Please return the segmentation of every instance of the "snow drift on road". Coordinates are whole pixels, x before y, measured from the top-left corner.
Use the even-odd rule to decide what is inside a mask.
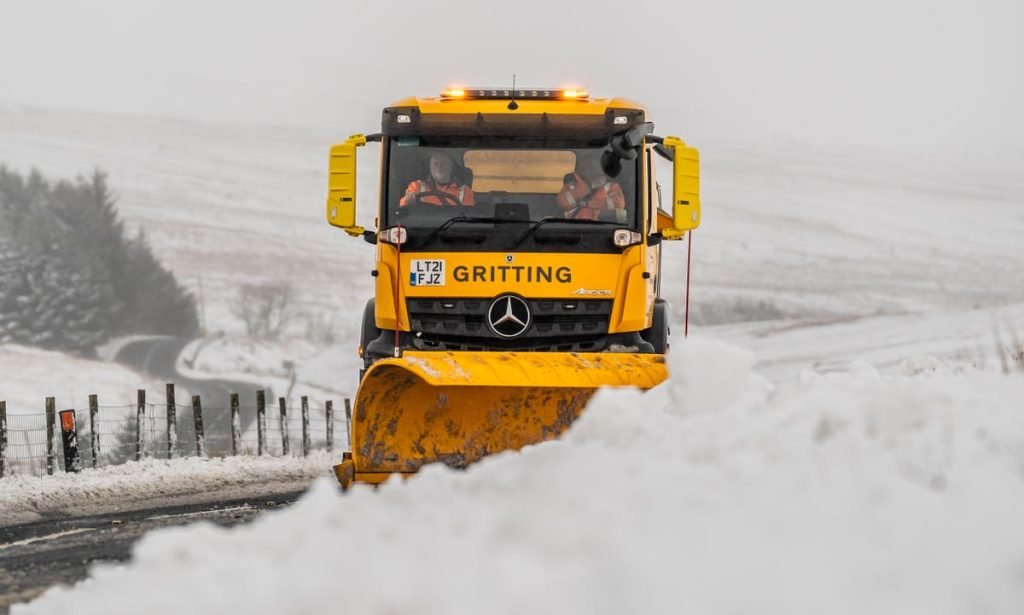
[[[154,532],[138,543],[130,565],[96,567],[90,579],[71,589],[55,589],[12,614],[61,613],[417,613],[842,613],[861,614],[1020,613],[1024,596],[1024,378],[984,373],[952,374],[938,362],[916,361],[910,367],[916,376],[882,377],[866,363],[829,376],[811,374],[777,387],[751,372],[752,355],[722,344],[692,340],[674,349],[672,380],[649,393],[605,390],[563,440],[489,458],[463,473],[432,466],[405,483],[394,480],[376,492],[364,487],[342,496],[326,479],[290,510],[266,515],[250,526],[227,530],[205,525]]]
[[[319,476],[329,475],[332,456],[325,452],[315,451],[308,458],[290,457],[260,457],[244,456],[220,458],[148,459],[94,469],[86,469],[77,474],[57,473],[51,476],[13,476],[0,480],[0,526],[36,520],[40,515],[51,514],[68,515],[109,512],[156,505],[170,500],[216,501],[220,499],[252,497],[258,494],[301,490]]]

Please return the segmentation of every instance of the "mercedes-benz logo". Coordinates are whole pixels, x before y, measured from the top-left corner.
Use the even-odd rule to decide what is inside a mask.
[[[495,299],[488,308],[487,319],[490,330],[500,337],[507,338],[518,337],[527,331],[531,322],[531,315],[527,301],[515,295],[503,295]]]

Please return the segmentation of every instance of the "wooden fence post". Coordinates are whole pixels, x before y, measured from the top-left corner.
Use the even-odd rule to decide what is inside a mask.
[[[241,429],[239,407],[239,397],[237,393],[230,393],[231,424],[232,454],[236,457],[239,453],[241,434]]]
[[[328,452],[333,452],[334,432],[334,427],[333,422],[334,418],[333,405],[333,400],[327,400],[325,403],[326,431],[326,448]]]
[[[47,435],[47,446],[46,463],[48,475],[53,475],[55,467],[55,422],[56,418],[55,401],[55,397],[47,397],[45,403],[45,415]]]
[[[262,456],[266,448],[266,437],[265,390],[257,390],[257,420],[258,442],[258,455]]]
[[[201,458],[206,457],[203,420],[200,395],[192,395],[192,405],[194,421],[195,438],[196,452],[197,456]]]
[[[0,401],[0,478],[4,477],[6,473],[6,453],[8,437],[7,432],[7,414],[6,401]]]
[[[290,452],[289,447],[289,437],[287,417],[287,413],[286,398],[280,396],[279,401],[280,422],[281,428],[282,446],[283,456],[289,456]]]
[[[136,461],[140,461],[144,455],[145,437],[145,427],[146,391],[140,388],[137,392],[137,427],[136,450]]]
[[[172,459],[176,457],[177,439],[176,414],[175,391],[175,387],[173,383],[166,383],[166,397],[167,409],[166,413],[167,423],[167,458]]]
[[[303,457],[308,457],[311,447],[311,440],[309,428],[309,415],[308,396],[301,396],[301,403],[302,431],[302,443]]]
[[[98,464],[98,457],[100,453],[100,443],[99,434],[97,431],[98,397],[95,393],[89,396],[90,443],[92,462],[92,467],[96,468]]]

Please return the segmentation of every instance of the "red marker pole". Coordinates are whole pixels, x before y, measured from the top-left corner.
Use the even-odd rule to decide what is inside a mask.
[[[59,412],[60,425],[61,431],[64,455],[64,468],[66,472],[77,472],[81,471],[78,447],[78,441],[75,411],[70,409]]]
[[[400,299],[400,290],[402,282],[401,263],[402,225],[397,225],[397,240],[395,241],[396,249],[396,275],[394,295],[394,306],[396,318],[395,324],[396,326],[394,340],[394,357],[397,358],[401,356],[400,343],[400,318],[401,314]]]
[[[688,336],[688,325],[689,317],[690,295],[691,266],[692,250],[692,231],[687,231],[687,244],[688,248],[687,259],[685,296],[685,311],[684,334],[684,338]]]

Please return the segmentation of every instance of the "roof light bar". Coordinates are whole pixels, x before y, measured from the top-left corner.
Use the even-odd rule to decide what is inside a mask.
[[[452,88],[444,90],[440,93],[441,97],[447,99],[514,99],[522,100],[535,99],[587,99],[590,95],[585,89],[577,88],[528,88],[524,89],[496,88]]]

